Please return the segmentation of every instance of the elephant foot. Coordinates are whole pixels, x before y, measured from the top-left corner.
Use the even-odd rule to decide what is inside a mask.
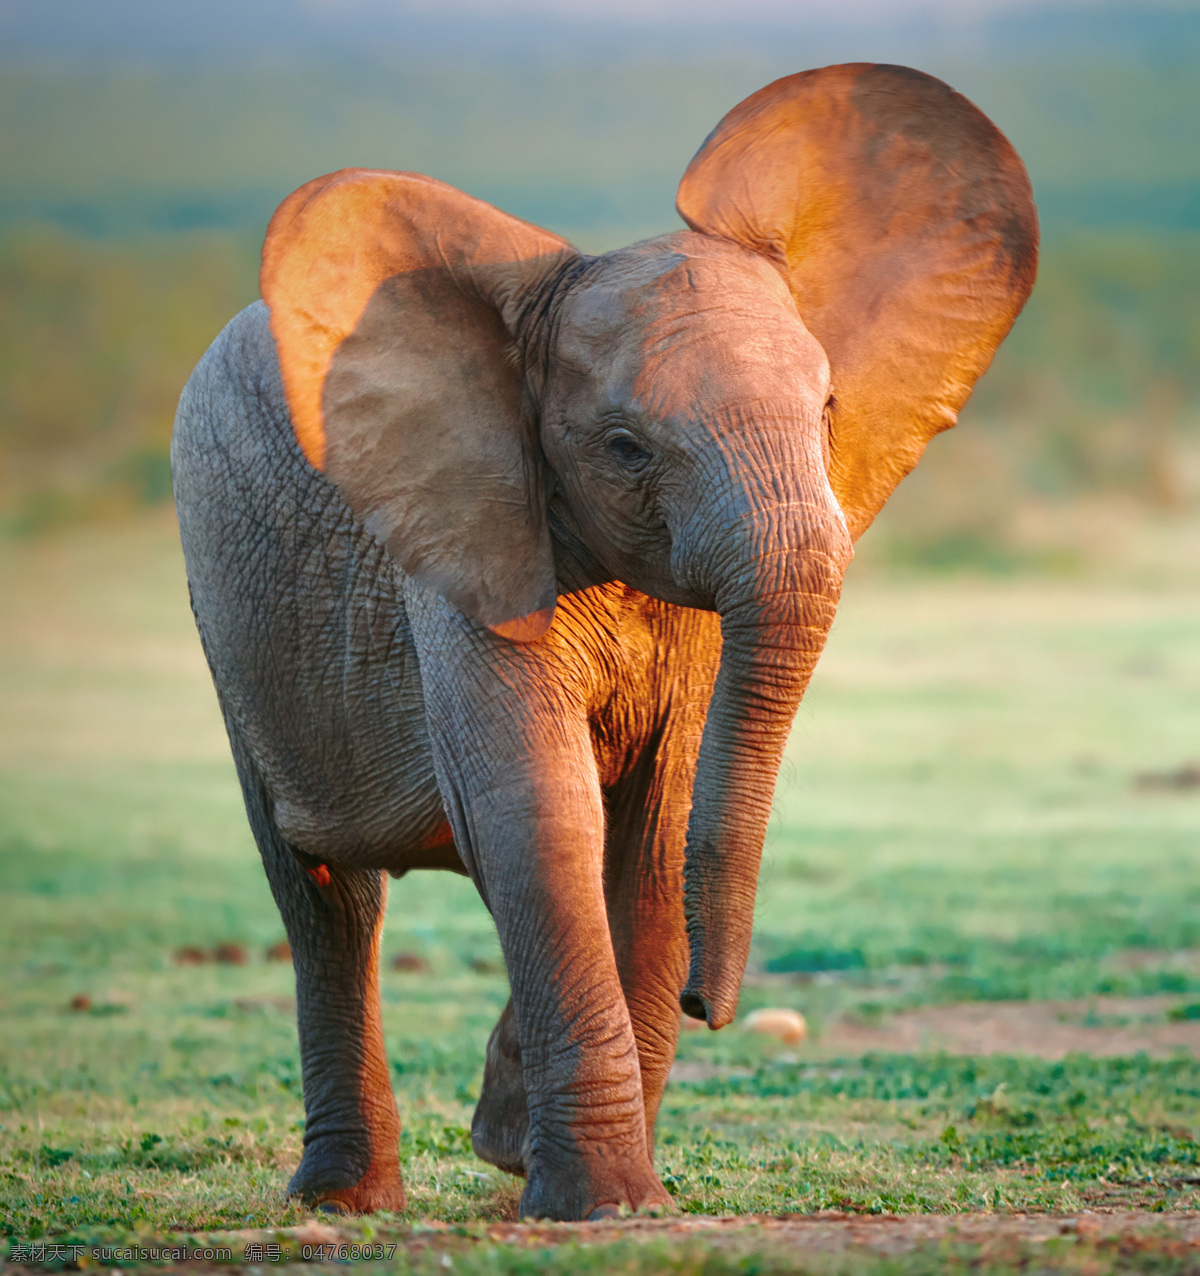
[[[474,1151],[479,1158],[510,1174],[525,1177],[528,1152],[529,1120],[520,1054],[510,1003],[488,1041],[481,1097],[472,1120],[471,1134]]]
[[[510,1174],[525,1178],[528,1147],[528,1119],[525,1113],[515,1121],[510,1114],[485,1111],[482,1100],[472,1121],[471,1133],[473,1149],[477,1157]]]
[[[288,1185],[288,1194],[301,1200],[320,1212],[332,1214],[367,1214],[379,1211],[402,1212],[407,1208],[407,1202],[397,1157],[373,1161],[364,1174],[355,1179],[353,1171],[328,1156],[312,1155],[307,1148],[301,1165]]]
[[[560,1167],[553,1170],[532,1169],[519,1207],[520,1217],[546,1218],[558,1221],[607,1221],[638,1212],[665,1213],[674,1212],[674,1203],[653,1169],[603,1158],[602,1163],[581,1166],[573,1171]]]

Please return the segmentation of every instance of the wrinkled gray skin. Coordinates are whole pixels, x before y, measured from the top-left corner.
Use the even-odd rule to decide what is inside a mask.
[[[675,1049],[680,1007],[716,1027],[732,1018],[748,945],[761,844],[784,740],[833,616],[851,543],[826,477],[828,367],[774,268],[740,247],[685,232],[579,264],[546,283],[522,335],[525,380],[554,492],[550,516],[560,594],[555,624],[542,640],[521,645],[494,635],[406,577],[301,454],[292,436],[264,306],[250,306],[222,332],[187,385],[173,444],[176,494],[194,610],[225,716],[254,833],[294,951],[307,1119],[304,1156],[290,1191],[335,1210],[402,1207],[396,1150],[398,1123],[382,1050],[375,967],[386,872],[435,867],[471,873],[498,926],[513,995],[492,1039],[474,1134],[479,1155],[528,1178],[520,1213],[569,1219],[670,1203],[652,1167],[654,1117]],[[305,871],[327,864],[328,887]]]

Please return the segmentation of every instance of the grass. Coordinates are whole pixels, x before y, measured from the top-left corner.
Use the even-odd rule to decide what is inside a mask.
[[[1193,591],[1065,582],[861,578],[849,580],[841,616],[789,748],[764,859],[756,947],[742,1005],[790,1004],[809,1016],[813,1037],[791,1052],[738,1031],[683,1034],[684,1077],[667,1089],[657,1165],[684,1216],[826,1210],[871,1214],[1199,1208],[1200,1065],[1191,1056],[1047,1059],[884,1054],[835,1058],[821,1038],[850,1018],[876,1022],[928,1002],[1158,994],[1147,1015],[1187,1022],[1197,1006],[1200,797],[1187,790],[1137,788],[1137,774],[1170,771],[1200,753],[1200,603]],[[6,908],[0,950],[0,1235],[105,1239],[297,1224],[307,1216],[282,1196],[303,1132],[290,968],[264,955],[283,933],[246,827],[211,688],[191,629],[178,555],[168,522],[159,517],[0,545],[0,863]],[[415,874],[393,887],[384,953],[418,952],[430,971],[383,974],[385,1038],[401,1112],[410,1212],[395,1228],[434,1218],[470,1229],[513,1215],[519,1186],[471,1156],[467,1133],[488,1032],[507,996],[490,922],[465,881]],[[579,1256],[568,1242],[537,1253],[493,1245],[455,1257],[460,1271],[588,1270],[606,1254],[607,1270],[783,1271],[764,1238],[757,1255],[664,1242]],[[981,1261],[976,1250],[949,1248],[890,1259],[829,1255],[828,1270],[947,1271]],[[241,944],[246,964],[176,965],[176,948]],[[1089,1270],[1142,1270],[1140,1256],[1092,1246]],[[1020,1246],[990,1258],[996,1272],[1026,1264]],[[414,1251],[404,1261],[423,1271],[435,1261]],[[1084,1253],[1066,1246],[1059,1258],[1067,1268]]]

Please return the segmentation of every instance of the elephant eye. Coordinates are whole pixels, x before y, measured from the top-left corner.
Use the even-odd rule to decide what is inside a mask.
[[[616,431],[608,436],[606,443],[609,453],[625,468],[640,470],[650,459],[650,454],[642,448],[633,435],[625,431]]]

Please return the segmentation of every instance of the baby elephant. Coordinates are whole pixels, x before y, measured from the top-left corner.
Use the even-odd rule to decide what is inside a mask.
[[[381,1035],[377,965],[386,876],[438,868],[469,875],[497,923],[512,995],[492,1035],[472,1137],[479,1156],[526,1179],[521,1214],[574,1221],[670,1203],[653,1166],[654,1124],[683,1012],[719,1029],[733,1018],[749,948],[760,851],[786,735],[829,631],[852,546],[935,433],[949,427],[1030,293],[1036,266],[1037,220],[1025,169],[1007,141],[977,109],[938,80],[902,67],[855,63],[779,79],[730,111],[682,176],[676,205],[688,228],[597,257],[424,175],[350,169],[311,181],[283,202],[266,232],[259,302],[235,317],[204,356],[181,397],[173,446],[176,497],[195,616],[226,722],[250,820],[295,958],[307,1128],[292,1194],[332,1210],[403,1209],[397,1117]]]

